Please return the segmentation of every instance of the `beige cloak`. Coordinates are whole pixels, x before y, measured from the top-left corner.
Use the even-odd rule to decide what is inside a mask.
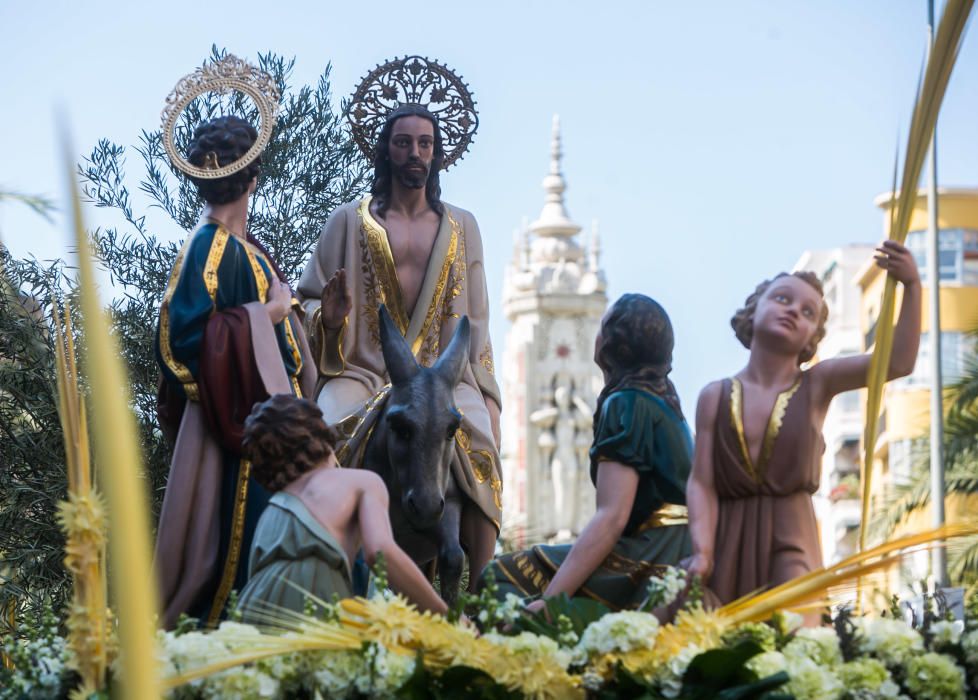
[[[317,400],[328,423],[337,427],[342,437],[336,454],[343,467],[360,466],[363,451],[390,386],[380,345],[378,308],[384,303],[422,366],[431,366],[449,341],[461,316],[468,315],[471,326],[470,362],[455,395],[457,406],[465,417],[456,437],[456,459],[453,464],[455,478],[465,494],[499,530],[501,518],[501,477],[498,448],[493,437],[486,398],[500,403],[498,387],[494,376],[492,348],[488,329],[489,315],[481,236],[471,213],[446,203],[419,297],[412,317],[407,315],[386,231],[369,212],[370,197],[338,207],[325,224],[315,251],[300,280],[297,292],[306,312],[306,328],[321,377]],[[353,306],[343,330],[327,334],[320,323],[320,299],[325,283],[339,268],[345,268]]]

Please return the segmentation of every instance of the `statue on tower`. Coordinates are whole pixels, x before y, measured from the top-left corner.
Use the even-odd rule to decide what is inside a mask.
[[[355,141],[375,167],[370,196],[338,207],[326,222],[313,255],[297,288],[306,314],[306,327],[320,374],[316,396],[326,421],[338,429],[337,458],[344,467],[361,467],[365,448],[389,392],[390,380],[382,352],[379,307],[384,304],[419,364],[431,367],[446,348],[462,318],[467,316],[472,327],[468,362],[454,398],[463,420],[454,437],[453,478],[465,497],[459,532],[473,571],[478,571],[491,558],[500,526],[502,482],[498,456],[500,396],[494,373],[481,234],[473,214],[441,200],[440,172],[456,162],[466,151],[479,123],[472,96],[458,75],[434,61],[413,55],[378,66],[365,77],[352,98],[349,114]]]

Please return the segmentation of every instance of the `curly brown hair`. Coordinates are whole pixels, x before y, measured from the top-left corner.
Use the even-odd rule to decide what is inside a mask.
[[[778,279],[789,276],[793,276],[804,281],[817,291],[823,299],[817,327],[815,334],[808,346],[803,349],[799,357],[799,364],[807,362],[814,357],[819,343],[824,337],[826,333],[826,324],[828,317],[828,308],[824,301],[824,290],[821,280],[813,271],[796,271],[791,273],[781,272],[773,278],[762,282],[756,288],[753,293],[748,296],[743,307],[739,309],[731,319],[731,325],[738,339],[746,348],[750,349],[753,337],[753,320],[758,302],[772,283]]]
[[[297,398],[288,394],[278,394],[254,406],[252,412],[245,421],[242,448],[244,457],[251,462],[251,472],[257,482],[270,491],[278,491],[305,473],[323,464],[332,452],[338,436],[335,430],[324,422],[322,412],[316,403],[310,400]]]
[[[188,159],[191,164],[204,168],[208,157],[216,159],[217,165],[224,166],[233,163],[246,154],[257,139],[258,131],[245,120],[232,115],[213,119],[197,127],[190,145]],[[190,178],[195,184],[202,199],[211,204],[219,205],[235,201],[246,193],[251,183],[259,174],[261,159],[260,155],[241,170],[225,177],[214,179],[206,179]]]

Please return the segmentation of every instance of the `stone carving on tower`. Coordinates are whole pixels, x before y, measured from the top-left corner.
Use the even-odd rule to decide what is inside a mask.
[[[503,538],[513,547],[537,543],[567,541],[577,536],[593,514],[595,493],[590,480],[588,451],[592,437],[592,411],[603,380],[593,360],[594,340],[607,303],[605,275],[600,268],[600,249],[597,227],[594,223],[586,248],[580,240],[581,227],[570,219],[564,201],[566,183],[561,170],[562,157],[559,118],[554,116],[550,171],[543,181],[546,199],[538,219],[516,231],[512,261],[507,267],[504,288],[504,312],[511,323],[503,355],[504,396],[502,462],[504,489]]]

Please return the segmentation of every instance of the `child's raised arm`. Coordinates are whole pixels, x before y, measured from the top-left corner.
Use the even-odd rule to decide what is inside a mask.
[[[878,250],[879,254],[875,256],[876,264],[903,285],[903,298],[899,317],[894,330],[893,345],[887,376],[887,381],[912,374],[916,360],[920,341],[921,319],[921,285],[916,263],[909,249],[894,241],[886,240]],[[866,387],[871,354],[867,353],[854,356],[832,359],[816,364],[811,371],[811,376],[819,403],[826,405],[836,395],[843,392]]]
[[[378,552],[382,552],[386,562],[389,580],[393,587],[421,609],[442,614],[448,611],[446,603],[442,600],[414,562],[394,541],[388,512],[389,499],[386,487],[380,477],[371,472],[363,471],[357,511],[364,554],[368,565],[373,567]]]
[[[693,553],[688,566],[690,573],[708,579],[714,566],[714,551],[718,514],[718,498],[714,481],[713,449],[714,431],[722,387],[721,382],[713,382],[704,388],[698,400],[696,412],[696,431],[693,468],[687,484],[687,503],[689,511],[689,525],[693,548]]]

